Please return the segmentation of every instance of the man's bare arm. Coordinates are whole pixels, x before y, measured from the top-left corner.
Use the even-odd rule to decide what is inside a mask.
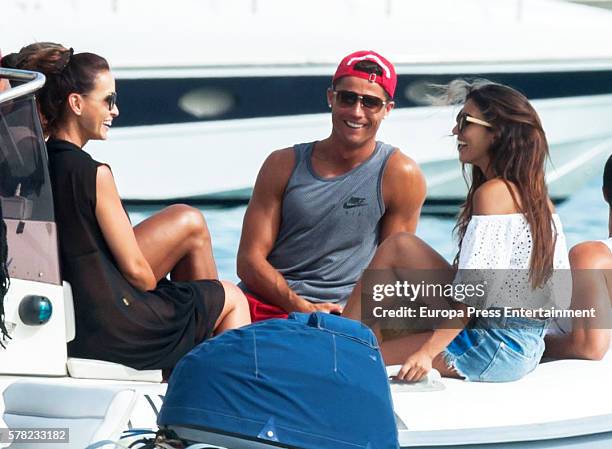
[[[415,161],[405,155],[397,149],[389,159],[383,177],[382,189],[386,210],[382,220],[380,234],[380,242],[395,233],[404,232],[415,233],[426,194],[426,185],[425,178]]]
[[[272,249],[277,237],[280,226],[283,195],[295,163],[295,156],[293,148],[289,148],[273,152],[265,161],[258,175],[252,196],[245,214],[237,260],[237,269],[238,275],[250,291],[258,295],[264,300],[280,307],[289,312],[297,311],[308,312],[316,310],[331,311],[342,311],[339,305],[326,303],[314,304],[296,294],[288,285],[283,276],[268,262],[267,258]]]
[[[593,308],[596,312],[596,318],[572,318],[572,331],[565,335],[549,335],[545,337],[546,349],[543,357],[558,358],[573,358],[593,360],[601,360],[608,351],[610,344],[610,331],[612,304],[607,278],[612,275],[612,258],[607,247],[600,242],[590,241],[578,244],[571,249],[569,255],[572,272],[572,299],[571,308],[577,310],[587,310]]]

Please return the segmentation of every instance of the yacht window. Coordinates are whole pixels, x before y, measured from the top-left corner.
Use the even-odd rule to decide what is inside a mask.
[[[218,117],[228,113],[234,107],[236,102],[234,96],[228,92],[213,88],[199,88],[191,91],[183,95],[179,100],[179,107],[184,111],[194,116],[199,119],[208,119]]]

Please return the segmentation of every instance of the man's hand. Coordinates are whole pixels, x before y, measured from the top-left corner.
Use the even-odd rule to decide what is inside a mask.
[[[313,308],[312,312],[317,311],[321,311],[327,313],[338,314],[338,315],[342,314],[343,308],[341,305],[334,303],[314,303],[312,304]]]
[[[407,358],[397,375],[397,379],[413,382],[417,382],[426,376],[432,368],[433,359],[429,353],[421,349]]]
[[[310,313],[320,311],[326,313],[341,314],[343,309],[341,305],[333,303],[312,303],[304,299],[301,303],[297,311],[299,312]]]

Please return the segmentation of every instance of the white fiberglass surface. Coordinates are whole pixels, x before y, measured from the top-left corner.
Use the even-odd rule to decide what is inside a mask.
[[[64,292],[62,286],[16,279],[12,279],[8,293],[5,299],[5,322],[9,330],[10,340],[5,341],[6,349],[0,348],[0,374],[46,375],[53,376],[62,376],[66,374],[67,340]],[[51,303],[52,311],[48,322],[42,325],[24,325],[19,314],[19,306],[26,295],[36,295],[48,298]]]
[[[55,386],[73,388],[77,391],[85,387],[120,388],[127,388],[136,392],[136,401],[130,405],[131,409],[129,416],[129,422],[125,429],[148,429],[157,430],[156,418],[162,403],[162,399],[166,392],[167,384],[162,383],[78,379],[66,377],[9,376],[0,374],[0,427],[5,427],[2,417],[4,412],[3,393],[10,385],[17,382],[40,383],[46,385],[52,390]],[[116,429],[108,429],[103,425],[98,429],[97,440],[116,439]],[[85,411],[81,417],[87,416],[87,407],[95,408],[95,396],[81,396],[82,406]],[[116,419],[118,414],[127,412],[128,410],[109,409],[106,416],[111,420]],[[132,440],[121,441],[127,446]],[[105,430],[112,430],[112,434],[104,433]],[[72,418],[79,418],[77,415]],[[4,447],[1,443],[0,447]]]
[[[601,361],[562,360],[540,364],[535,371],[518,381],[506,383],[481,383],[450,379],[441,380],[447,388],[443,391],[420,393],[401,393],[393,394],[394,409],[410,431],[427,431],[515,426],[552,423],[608,415],[612,415],[612,351]]]

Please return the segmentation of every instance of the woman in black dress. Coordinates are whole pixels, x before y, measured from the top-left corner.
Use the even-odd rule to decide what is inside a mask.
[[[119,113],[116,102],[115,82],[105,58],[89,53],[76,54],[60,46],[47,46],[23,51],[20,68],[42,71],[48,79],[37,97],[49,138],[47,145],[61,255],[63,278],[71,284],[74,297],[76,320],[76,339],[69,344],[69,354],[74,357],[101,359],[121,363],[139,369],[172,368],[183,355],[200,342],[218,332],[248,324],[250,320],[246,299],[240,290],[229,282],[219,281],[213,256],[210,236],[204,218],[198,210],[184,205],[171,206],[133,227],[121,203],[110,167],[94,160],[82,149],[89,140],[104,140]],[[172,281],[165,279],[169,272]]]

